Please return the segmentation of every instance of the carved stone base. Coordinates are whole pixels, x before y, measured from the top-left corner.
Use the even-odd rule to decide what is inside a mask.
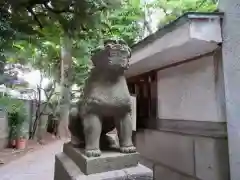
[[[125,168],[120,170],[110,171],[94,174],[89,175],[85,175],[75,163],[64,153],[59,153],[61,154],[56,155],[55,166],[54,180],[123,180],[121,179],[127,180],[131,180],[135,179],[140,180],[153,180],[153,175],[152,171],[148,168],[139,164],[136,166],[128,168]],[[101,166],[100,163],[99,166]]]
[[[79,168],[80,168],[83,173],[87,175],[92,174],[110,171],[116,170],[137,166],[140,159],[139,154],[140,153],[127,154],[123,154],[119,152],[109,151],[103,151],[101,156],[99,157],[90,157],[90,158],[85,156],[84,153],[83,149],[75,148],[73,147],[71,143],[64,144],[63,151]]]

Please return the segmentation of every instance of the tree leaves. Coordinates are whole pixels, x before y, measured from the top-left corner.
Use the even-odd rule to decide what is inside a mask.
[[[79,1],[51,0],[47,1],[39,0],[21,0],[17,2],[11,1],[6,1],[5,10],[11,9],[11,13],[8,13],[10,22],[14,28],[18,29],[21,33],[31,35],[26,38],[18,39],[8,44],[12,44],[10,50],[5,50],[4,55],[7,57],[8,61],[27,63],[59,81],[60,73],[60,38],[66,32],[73,40],[73,47],[72,54],[74,63],[73,64],[74,72],[72,82],[81,85],[88,74],[91,64],[90,57],[93,50],[101,44],[103,40],[113,37],[119,37],[127,41],[130,45],[133,44],[138,36],[141,29],[138,22],[142,18],[144,13],[139,0],[124,0],[120,8],[120,1],[114,0],[89,0]],[[29,6],[33,10],[33,14],[29,12]],[[42,27],[38,26],[40,21]]]
[[[160,27],[163,26],[168,23],[185,13],[188,12],[211,12],[216,10],[217,6],[216,2],[212,0],[155,0],[155,8],[162,10],[165,16],[160,20]]]

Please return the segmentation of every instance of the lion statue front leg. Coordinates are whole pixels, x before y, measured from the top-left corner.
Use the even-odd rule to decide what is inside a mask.
[[[136,148],[133,146],[132,137],[132,128],[131,115],[132,114],[128,113],[124,115],[117,118],[116,116],[115,122],[118,133],[119,140],[120,150],[122,153],[132,153],[136,152]]]
[[[91,157],[97,157],[101,155],[100,147],[99,143],[102,130],[102,124],[100,118],[95,114],[88,114],[84,116],[82,120],[83,120],[83,127],[85,138],[85,152],[86,156]]]

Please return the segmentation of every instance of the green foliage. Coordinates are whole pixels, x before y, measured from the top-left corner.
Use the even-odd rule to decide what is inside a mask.
[[[141,19],[143,12],[140,6],[140,0],[132,0],[130,1],[124,0],[123,4],[119,4],[121,0],[83,0],[79,1],[73,0],[64,1],[54,0],[29,0],[7,1],[0,2],[0,6],[9,14],[9,22],[11,22],[11,27],[24,34],[28,34],[29,37],[20,38],[11,43],[12,48],[9,50],[5,49],[4,55],[10,63],[20,62],[22,64],[30,64],[34,67],[41,70],[44,74],[49,76],[56,81],[60,83],[61,59],[61,54],[67,49],[73,52],[67,52],[73,55],[69,59],[71,65],[74,73],[64,71],[66,77],[61,84],[66,91],[70,85],[75,83],[82,87],[91,67],[90,59],[91,51],[101,44],[102,40],[114,37],[119,37],[123,39],[131,45],[135,42],[135,40],[139,35],[140,28],[137,21]],[[66,43],[61,44],[60,39],[68,39],[70,43]],[[65,95],[63,92],[62,99],[69,99],[64,97]],[[70,80],[68,76],[72,77]],[[68,59],[64,59],[66,62]]]
[[[0,100],[0,105],[4,106],[6,109],[8,113],[14,113],[19,112],[23,114],[24,116],[26,112],[26,110],[24,104],[24,102],[20,100],[16,99],[13,99],[9,97],[1,97]]]
[[[22,129],[21,129],[26,119],[26,109],[23,101],[16,99],[12,99],[8,97],[1,97],[0,100],[0,105],[4,107],[5,107],[6,110],[8,115],[8,123],[10,130],[10,134],[11,138],[14,137],[18,136],[16,135],[21,135],[22,131]]]
[[[177,18],[183,14],[187,12],[211,12],[216,11],[217,7],[217,2],[214,0],[156,0],[154,3],[155,7],[158,8],[163,11],[163,12],[165,16],[164,18],[160,20],[160,26],[162,26]]]
[[[9,113],[8,116],[8,124],[10,131],[9,135],[11,139],[13,139],[17,137],[18,133],[18,113]]]
[[[9,2],[3,7],[6,9],[11,7],[12,13],[8,13],[11,26],[16,28],[19,32],[30,34],[28,38],[24,38],[14,39],[10,49],[5,49],[4,54],[8,62],[12,63],[31,64],[34,68],[39,69],[46,75],[60,82],[61,56],[60,52],[61,50],[60,37],[66,34],[72,38],[73,44],[72,54],[73,60],[73,72],[72,83],[76,83],[78,86],[82,86],[86,78],[91,67],[90,57],[92,51],[102,43],[102,40],[114,37],[122,38],[130,45],[132,45],[141,32],[141,28],[139,25],[139,21],[143,18],[144,12],[141,6],[140,0],[124,0],[120,7],[118,2],[120,1],[104,0],[65,1],[51,1],[53,5],[47,5],[42,1],[33,1],[30,7],[30,0],[21,0],[17,2]],[[32,13],[30,9],[34,10]]]
[[[139,24],[139,23],[142,19],[144,16],[144,11],[141,5],[141,1],[139,0],[134,0],[128,1],[130,0],[124,0],[121,9],[114,10],[110,10],[107,14],[103,21],[105,26],[104,32],[103,36],[106,38],[120,38],[125,40],[130,46],[134,44],[136,40],[136,38],[140,35],[142,30]]]
[[[6,12],[1,8],[0,9],[0,31],[1,35],[0,40],[0,47],[2,48],[6,45],[7,41],[14,39],[15,36],[16,38],[17,33],[18,32],[11,27],[11,23],[9,19],[9,14]]]
[[[6,51],[11,50],[13,41],[23,39],[29,39],[29,38],[33,33],[34,32],[31,26],[30,20],[27,24],[23,24],[22,17],[17,13],[11,13],[11,8],[8,3],[9,2],[2,1],[0,3],[0,35],[1,33],[0,42],[0,73],[3,73],[4,66],[6,62],[6,58],[5,55]],[[26,29],[31,29],[31,31],[30,31]]]
[[[4,67],[6,60],[3,54],[4,50],[4,49],[9,48],[9,43],[8,45],[7,39],[11,40],[14,35],[15,32],[14,31],[10,26],[10,24],[8,20],[7,19],[7,15],[3,12],[2,12],[0,8],[0,35],[1,33],[0,40],[0,74],[4,73],[3,72]]]
[[[89,60],[91,55],[91,51],[101,44],[101,40],[113,37],[119,37],[125,40],[131,45],[135,42],[135,39],[139,36],[140,28],[138,21],[143,17],[143,10],[141,9],[140,0],[124,1],[120,9],[112,9],[111,6],[118,6],[118,3],[112,4],[116,1],[87,1],[82,2],[85,6],[85,11],[80,11],[80,4],[74,4],[72,8],[73,13],[70,12],[54,13],[55,9],[63,9],[59,7],[65,7],[66,11],[70,11],[69,4],[57,4],[59,3],[54,4],[54,9],[44,8],[39,8],[38,11],[34,12],[38,17],[39,21],[44,22],[42,29],[36,25],[32,27],[37,33],[34,38],[30,38],[26,40],[19,40],[14,42],[11,50],[5,51],[5,55],[7,58],[8,62],[14,63],[19,62],[23,64],[29,63],[35,68],[39,69],[47,75],[50,76],[59,82],[60,80],[60,61],[61,57],[60,50],[61,52],[60,38],[64,32],[73,37],[73,47],[72,51],[73,61],[73,72],[74,70],[72,81],[80,86],[82,85],[88,74],[91,64]],[[39,15],[43,13],[48,17],[43,18]],[[33,23],[32,20],[29,20],[30,24]],[[16,24],[14,19],[13,23]]]

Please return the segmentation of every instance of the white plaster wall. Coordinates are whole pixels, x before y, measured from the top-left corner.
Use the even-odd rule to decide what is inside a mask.
[[[215,78],[215,74],[214,59],[211,55],[191,62],[185,63],[181,65],[166,69],[158,72],[158,117],[162,119],[174,119],[185,120],[206,121],[221,122],[226,120],[222,117],[222,113],[220,113],[219,108],[218,99],[216,93]]]

